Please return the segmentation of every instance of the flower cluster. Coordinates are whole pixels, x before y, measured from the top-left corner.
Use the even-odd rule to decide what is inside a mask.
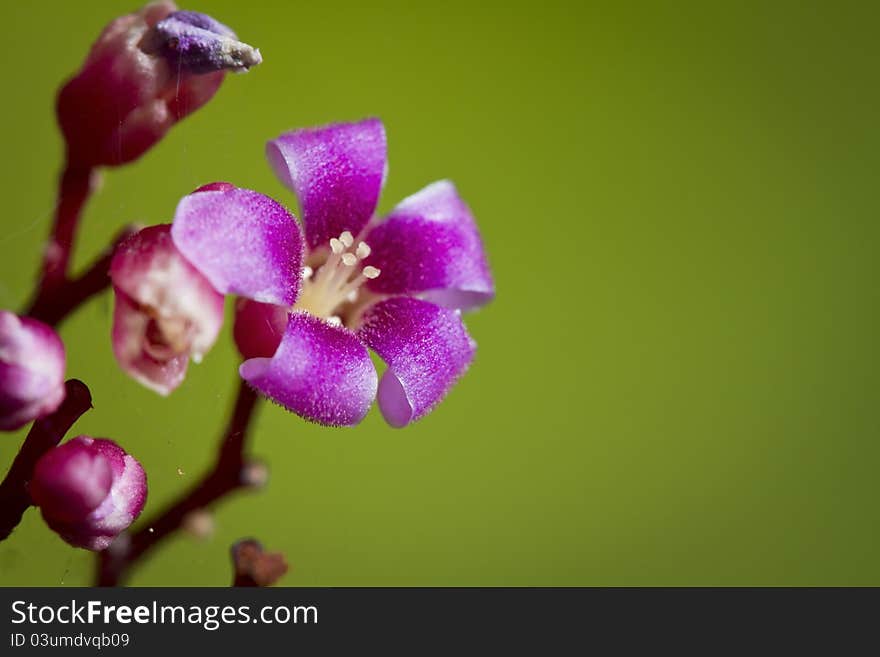
[[[242,438],[259,393],[307,420],[327,426],[352,426],[362,421],[375,399],[388,425],[402,428],[432,412],[469,367],[477,350],[461,316],[494,298],[494,283],[474,217],[452,182],[440,180],[404,199],[383,218],[375,214],[388,171],[386,130],[378,118],[289,131],[266,143],[265,154],[275,175],[296,196],[300,219],[269,196],[225,182],[208,183],[179,200],[171,222],[141,229],[120,242],[96,270],[103,287],[109,277],[114,297],[111,349],[124,372],[159,394],[168,395],[183,382],[191,359],[198,363],[216,343],[223,324],[225,297],[235,296],[234,340],[243,359],[238,372],[243,381],[217,467],[229,470],[207,476],[208,492],[186,508],[205,507],[219,495],[266,478],[242,459]],[[94,44],[80,71],[60,89],[56,111],[68,150],[50,249],[61,252],[51,295],[36,298],[51,304],[72,289],[66,265],[93,168],[130,163],[155,145],[175,123],[205,104],[217,91],[227,71],[245,71],[262,61],[259,51],[239,41],[231,29],[205,14],[180,10],[171,2],[160,0],[110,23]],[[79,381],[65,381],[65,347],[52,326],[32,318],[0,310],[0,430],[13,430],[35,422],[9,477],[0,486],[0,506],[10,500],[19,506],[0,530],[5,538],[29,503],[39,508],[47,525],[72,546],[103,551],[142,513],[147,497],[146,473],[138,461],[112,440],[79,436],[61,443],[68,428],[89,405],[88,393],[77,403]],[[286,564],[280,555],[265,555],[252,540],[235,546],[236,580],[269,584],[286,571]],[[29,312],[55,324],[63,314],[40,315],[37,304]],[[370,352],[387,364],[380,378]]]
[[[267,143],[267,156],[275,174],[296,194],[302,213],[302,229],[290,212],[270,197],[223,182],[205,186],[179,201],[172,225],[147,228],[120,246],[110,271],[117,299],[113,333],[115,354],[124,370],[164,395],[181,383],[189,357],[198,360],[215,339],[222,319],[221,294],[238,295],[234,336],[244,359],[239,374],[255,389],[301,417],[324,425],[347,426],[361,422],[375,398],[387,423],[400,428],[430,413],[472,362],[476,346],[462,323],[461,312],[479,307],[494,297],[494,285],[474,218],[450,181],[435,182],[402,202],[382,219],[374,215],[387,170],[385,127],[378,119],[289,132]],[[388,366],[380,381],[367,350],[373,350]]]
[[[81,69],[61,88],[57,100],[57,117],[66,145],[67,166],[62,181],[48,264],[63,260],[55,251],[70,247],[83,200],[92,190],[90,184],[75,189],[69,181],[89,181],[92,168],[117,165],[135,160],[155,145],[175,123],[201,107],[215,95],[227,71],[242,72],[262,62],[259,51],[240,41],[229,27],[202,13],[178,10],[172,1],[162,0],[110,22],[93,45]],[[14,431],[33,421],[36,442],[25,446],[0,488],[0,502],[25,506],[0,509],[13,520],[4,525],[4,538],[15,525],[29,502],[39,507],[47,524],[71,545],[101,552],[140,515],[147,497],[146,476],[140,464],[113,441],[80,436],[55,447],[65,431],[57,431],[55,412],[62,413],[65,394],[65,346],[52,327],[34,318],[0,310],[0,430]],[[148,371],[141,379],[145,384],[158,377],[149,368],[162,369],[164,377],[181,379],[187,363],[170,357],[184,343],[194,356],[207,350],[215,340],[222,321],[223,297],[196,273],[193,285],[163,297],[162,271],[179,280],[183,276],[168,263],[177,256],[166,226],[142,231],[112,265],[117,292],[116,323],[120,335],[141,335],[143,344],[114,339],[117,357],[132,372]],[[201,308],[198,319],[177,324],[159,315],[142,322],[146,309],[169,306]],[[42,454],[29,470],[22,472],[23,464]],[[51,299],[57,300],[66,292],[62,286]],[[193,268],[184,261],[175,261],[183,268]]]

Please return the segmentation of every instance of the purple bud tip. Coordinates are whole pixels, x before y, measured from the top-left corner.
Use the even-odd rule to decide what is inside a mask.
[[[146,476],[140,464],[111,440],[79,436],[45,453],[35,466],[29,490],[33,503],[39,507],[47,524],[67,542],[74,546],[97,551],[104,549],[137,518],[144,506],[147,493]]]
[[[15,430],[56,410],[65,397],[64,377],[65,369],[65,353],[63,343],[55,331],[47,325],[27,317],[19,317],[9,311],[0,311],[0,430]]]
[[[144,52],[158,54],[169,60],[174,66],[178,66],[191,73],[202,74],[223,70],[243,72],[263,62],[259,50],[239,41],[231,29],[207,15],[191,11],[175,11],[157,23],[145,37],[141,47]]]

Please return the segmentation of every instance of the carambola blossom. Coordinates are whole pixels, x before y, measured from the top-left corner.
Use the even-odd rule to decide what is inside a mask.
[[[110,269],[117,300],[113,334],[114,350],[122,367],[140,381],[166,395],[182,381],[190,355],[197,358],[212,345],[222,322],[222,294],[238,295],[234,337],[245,360],[239,374],[258,391],[302,417],[325,425],[344,426],[360,423],[375,398],[388,424],[400,428],[426,415],[439,403],[472,361],[476,347],[461,320],[461,312],[482,306],[494,296],[494,285],[474,218],[450,181],[435,182],[402,202],[385,218],[377,221],[373,216],[387,171],[385,131],[381,121],[372,120],[290,132],[268,143],[267,154],[274,171],[297,195],[302,211],[302,231],[291,213],[267,196],[226,183],[208,184],[180,200],[172,225],[144,230],[119,248]],[[375,352],[389,365],[380,382],[368,350]]]
[[[262,61],[259,51],[238,41],[232,30],[207,15],[189,11],[178,11],[172,1],[150,3],[139,11],[118,18],[107,25],[91,49],[80,71],[61,88],[57,101],[57,116],[67,144],[68,158],[71,168],[86,170],[99,165],[118,165],[136,159],[160,140],[174,124],[209,101],[221,85],[226,71],[244,71]]]
[[[63,343],[55,331],[46,324],[28,317],[20,317],[8,311],[0,311],[0,430],[9,431],[15,430],[56,410],[65,397],[64,379],[66,358]]]
[[[65,443],[46,452],[36,464],[29,486],[29,492],[35,505],[39,507],[47,524],[71,545],[95,551],[106,549],[116,536],[131,525],[144,508],[147,493],[146,476],[139,462],[113,442],[105,439],[78,436]]]
[[[384,220],[373,217],[386,174],[386,130],[377,118],[358,122],[290,132],[268,143],[267,156],[278,177],[299,197],[304,234],[280,206],[272,213],[254,213],[252,193],[230,186],[194,193],[180,201],[171,230],[176,248],[221,291],[245,297],[238,305],[235,340],[246,359],[239,372],[250,385],[283,406],[309,420],[335,426],[358,424],[377,395],[380,409],[391,426],[402,427],[431,411],[468,367],[476,349],[461,320],[461,311],[478,307],[494,297],[494,285],[476,223],[451,182],[439,181],[403,201]],[[373,349],[389,365],[380,383],[367,349]]]

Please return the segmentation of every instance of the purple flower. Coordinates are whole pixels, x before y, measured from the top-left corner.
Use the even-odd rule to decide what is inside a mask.
[[[34,420],[55,411],[64,399],[65,350],[61,339],[53,329],[39,321],[26,317],[19,317],[9,311],[0,311],[0,430],[10,431],[15,430]]]
[[[190,358],[198,362],[215,342],[223,322],[223,295],[217,292],[210,283],[176,248],[172,240],[169,224],[146,228],[130,237],[117,247],[109,270],[115,298],[112,338],[114,354],[122,369],[148,387],[165,396],[183,381]]]
[[[246,360],[239,372],[254,388],[304,418],[329,426],[354,425],[361,421],[378,392],[379,407],[389,424],[400,428],[430,412],[468,367],[476,350],[459,314],[488,302],[494,296],[494,285],[475,220],[450,181],[437,182],[401,202],[385,219],[375,220],[374,213],[387,171],[385,130],[379,119],[290,132],[267,144],[267,156],[278,177],[298,195],[305,238],[287,212],[260,195],[230,186],[193,194],[180,201],[171,231],[176,246],[220,291],[246,297],[237,306],[235,339]],[[380,383],[367,348],[374,350],[389,365]]]
[[[39,507],[47,524],[71,545],[95,551],[106,549],[116,536],[131,525],[145,506],[147,492],[146,475],[141,465],[114,442],[104,439],[79,436],[45,453],[36,464],[28,489],[34,504]]]
[[[150,4],[137,12],[120,17],[107,25],[91,49],[81,69],[60,91],[57,103],[58,120],[66,140],[69,160],[72,167],[86,169],[100,165],[118,165],[136,159],[160,140],[175,123],[208,102],[217,91],[227,70],[242,71],[261,62],[259,51],[239,42],[231,30],[207,15],[177,10],[173,2],[162,1]]]

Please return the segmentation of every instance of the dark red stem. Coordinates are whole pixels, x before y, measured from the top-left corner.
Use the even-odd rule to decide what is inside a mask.
[[[34,466],[41,456],[58,444],[77,419],[91,408],[91,396],[88,387],[79,380],[72,379],[66,382],[66,398],[55,412],[35,422],[3,481],[0,485],[0,540],[6,539],[20,522],[24,513],[32,503],[27,487],[33,472]]]
[[[87,300],[105,290],[110,284],[109,269],[116,246],[122,241],[138,230],[135,226],[126,226],[99,256],[86,271],[76,278],[66,280],[59,286],[40,290],[30,307],[22,313],[52,326],[56,326]]]
[[[61,175],[55,216],[51,234],[44,256],[39,287],[40,292],[48,292],[62,285],[67,279],[69,264],[83,207],[91,194],[94,186],[94,171],[89,168],[76,168],[68,164]]]
[[[152,517],[141,522],[141,529],[134,533],[120,536],[112,546],[98,555],[98,565],[96,584],[102,586],[115,586],[125,581],[133,568],[168,536],[180,528],[190,513],[208,507],[234,491],[253,486],[244,477],[246,465],[245,452],[246,440],[258,398],[257,394],[242,381],[235,406],[218,448],[218,456],[213,468],[195,485],[176,501]]]

